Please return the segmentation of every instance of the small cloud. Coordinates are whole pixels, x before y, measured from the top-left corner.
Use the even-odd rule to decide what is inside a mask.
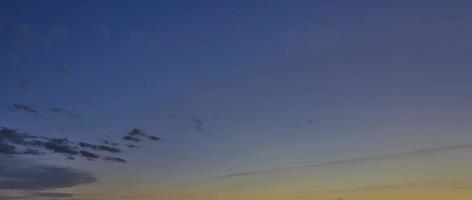
[[[59,73],[63,75],[67,75],[68,73],[68,69],[69,67],[67,65],[63,64],[56,66],[53,68]]]
[[[103,161],[114,162],[126,163],[126,160],[125,160],[121,158],[114,157],[108,156],[103,157]]]
[[[126,135],[122,137],[123,140],[135,142],[139,142],[140,140],[140,138],[138,138],[128,135]]]
[[[119,143],[113,142],[106,140],[102,140],[102,143],[108,145],[115,146],[119,146]]]
[[[201,126],[205,125],[203,124],[205,123],[201,120],[197,118],[195,118],[192,120],[196,125]]]
[[[171,119],[175,119],[178,117],[174,114],[168,113],[167,116]]]
[[[135,128],[134,128],[126,135],[122,137],[123,140],[135,142],[139,142],[144,138],[146,138],[153,141],[158,141],[162,139],[156,136],[153,136],[146,133],[139,129]]]
[[[10,105],[9,108],[12,111],[19,111],[28,112],[36,114],[38,114],[38,112],[31,106],[20,103],[14,103]]]
[[[86,148],[91,149],[97,151],[104,151],[112,153],[121,153],[121,150],[115,147],[103,145],[99,145],[91,144],[83,142],[79,142],[79,144],[78,145],[83,148]]]
[[[139,148],[139,146],[131,144],[126,144],[125,147],[132,148]]]
[[[156,136],[148,136],[148,139],[156,141],[158,141],[162,139]]]
[[[76,113],[56,107],[53,107],[48,110],[51,112],[64,114],[73,118],[78,119],[80,118],[80,114]]]
[[[134,129],[128,133],[130,136],[137,137],[142,137],[146,136],[146,133],[145,133],[139,129]]]

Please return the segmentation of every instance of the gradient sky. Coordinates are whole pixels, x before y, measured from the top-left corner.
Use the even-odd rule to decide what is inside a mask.
[[[287,200],[391,200],[463,200],[472,198],[472,66],[472,2],[466,1],[331,1],[59,1],[16,1],[2,0],[0,4],[0,126],[47,137],[60,137],[96,143],[104,139],[117,141],[135,127],[162,138],[158,143],[143,141],[138,149],[130,149],[123,153],[128,163],[110,163],[83,159],[67,160],[58,155],[0,157],[0,199],[55,200],[148,200],[167,199],[190,200],[282,199]],[[6,167],[25,166],[26,171],[51,167],[79,170],[97,180],[78,182],[67,187],[47,186],[36,188],[7,189],[2,181],[18,178],[7,174]],[[15,103],[31,106],[38,114],[7,108]],[[65,109],[62,113],[49,112],[54,107]]]

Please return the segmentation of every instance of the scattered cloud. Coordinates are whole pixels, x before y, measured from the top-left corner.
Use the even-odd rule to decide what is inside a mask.
[[[74,159],[77,157],[81,157],[90,160],[95,160],[107,156],[101,154],[102,152],[115,154],[123,151],[115,146],[111,146],[99,144],[93,144],[82,142],[75,142],[65,138],[54,138],[38,136],[27,133],[20,133],[13,129],[2,127],[0,130],[0,154],[9,156],[24,155],[41,155],[47,152],[63,155],[68,159]],[[114,161],[123,162],[119,159],[103,159],[107,161]]]
[[[134,142],[139,142],[143,139],[148,139],[154,141],[160,141],[161,139],[161,138],[156,136],[150,135],[146,133],[139,129],[135,128],[136,129],[133,129],[126,135],[122,137],[122,140]]]

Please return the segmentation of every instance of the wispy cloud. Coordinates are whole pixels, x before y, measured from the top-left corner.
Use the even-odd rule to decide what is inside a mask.
[[[343,193],[362,192],[369,191],[386,190],[405,189],[428,188],[438,189],[459,190],[472,190],[472,183],[462,182],[408,182],[410,183],[387,184],[377,185],[373,185],[360,187],[346,188],[327,190],[320,190],[304,192],[297,192],[296,194],[302,195],[323,194],[336,194]]]
[[[459,150],[472,149],[472,143],[463,143],[465,144],[460,144],[445,146],[421,149],[409,151],[398,153],[387,154],[372,156],[361,157],[357,158],[337,160],[325,162],[314,164],[291,167],[260,170],[236,173],[219,176],[212,178],[215,180],[229,178],[234,177],[238,177],[254,175],[276,172],[285,170],[289,170],[303,168],[307,168],[326,167],[340,165],[361,163],[368,162],[385,160],[412,156],[444,152],[447,151]]]
[[[38,114],[38,113],[32,106],[26,105],[22,103],[13,103],[7,107],[12,111],[18,111],[27,112],[31,113]]]
[[[63,114],[69,116],[73,118],[78,119],[80,118],[80,114],[70,111],[57,107],[53,107],[49,109],[50,112]]]
[[[148,139],[153,141],[157,141],[161,140],[161,138],[156,136],[150,135],[146,133],[140,129],[134,128],[126,135],[122,137],[122,140],[134,142],[139,142],[143,139]]]

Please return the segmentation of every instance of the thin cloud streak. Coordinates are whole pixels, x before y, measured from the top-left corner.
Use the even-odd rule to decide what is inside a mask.
[[[389,184],[379,185],[375,185],[360,187],[347,188],[328,190],[322,190],[306,192],[301,192],[295,193],[301,195],[324,194],[337,194],[342,193],[363,192],[367,191],[388,190],[403,189],[426,188],[442,189],[455,190],[472,190],[472,183],[462,182],[412,182],[410,183]]]
[[[386,154],[382,155],[362,157],[358,158],[339,160],[324,162],[316,164],[305,165],[299,166],[280,168],[269,169],[253,171],[235,173],[219,176],[212,178],[213,180],[226,179],[226,178],[239,177],[275,172],[294,169],[305,168],[326,167],[340,165],[349,164],[353,164],[366,162],[377,161],[399,158],[411,156],[428,154],[437,153],[448,151],[459,150],[472,149],[472,143],[463,143],[465,144],[460,144],[445,146],[429,148],[422,149],[410,151],[399,153]]]

